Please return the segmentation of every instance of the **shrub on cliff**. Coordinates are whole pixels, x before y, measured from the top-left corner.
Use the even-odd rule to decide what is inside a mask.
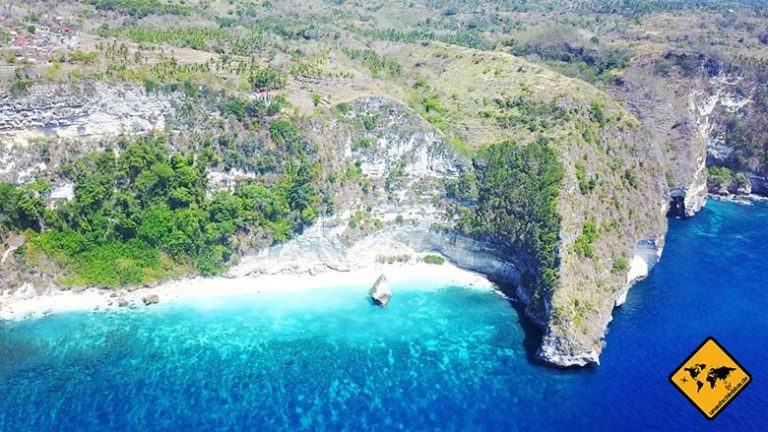
[[[423,257],[423,261],[428,264],[430,264],[441,265],[445,263],[445,259],[441,256],[435,255],[427,255]]]

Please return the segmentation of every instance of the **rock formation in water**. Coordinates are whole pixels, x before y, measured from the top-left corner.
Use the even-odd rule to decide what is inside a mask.
[[[370,289],[369,294],[374,304],[382,307],[386,307],[389,303],[392,297],[392,293],[390,289],[389,284],[385,276],[382,273]]]
[[[154,305],[154,304],[158,304],[160,300],[159,295],[155,294],[151,294],[142,298],[142,300],[145,306]]]

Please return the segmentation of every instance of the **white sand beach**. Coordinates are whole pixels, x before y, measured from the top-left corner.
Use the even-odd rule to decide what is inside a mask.
[[[359,286],[362,291],[366,291],[383,273],[391,284],[424,281],[423,288],[427,289],[449,285],[457,285],[477,289],[491,290],[496,286],[482,275],[461,269],[447,262],[442,265],[419,263],[412,263],[371,265],[344,272],[329,270],[313,275],[309,273],[291,274],[269,274],[229,278],[223,277],[205,278],[201,277],[171,281],[154,287],[131,290],[118,289],[114,290],[92,288],[79,291],[62,290],[43,295],[38,295],[32,287],[23,288],[12,294],[0,296],[0,320],[17,320],[38,317],[53,313],[72,311],[99,311],[112,310],[124,307],[144,307],[144,298],[156,294],[161,304],[186,299],[202,300],[206,297],[221,297],[254,294],[271,291],[303,291],[341,286]]]

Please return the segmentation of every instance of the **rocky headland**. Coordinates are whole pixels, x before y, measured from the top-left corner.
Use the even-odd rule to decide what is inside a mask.
[[[416,266],[440,280],[440,272],[419,261],[427,254],[439,254],[457,267],[484,275],[523,302],[527,316],[543,331],[537,359],[561,367],[597,364],[613,309],[623,303],[632,284],[647,276],[662,254],[668,216],[691,217],[705,205],[707,193],[743,195],[767,190],[761,173],[709,184],[708,160],[727,160],[728,146],[721,133],[725,117],[749,106],[751,100],[732,88],[745,80],[722,72],[708,72],[695,81],[669,80],[667,89],[644,85],[647,71],[640,67],[630,70],[608,90],[621,104],[586,84],[545,72],[523,78],[539,93],[551,83],[576,90],[573,97],[553,98],[570,111],[551,113],[544,103],[536,108],[552,118],[549,141],[563,172],[554,206],[558,219],[553,269],[543,266],[536,241],[507,238],[502,231],[467,229],[462,215],[484,209],[483,181],[488,181],[489,160],[461,149],[451,135],[423,119],[424,114],[400,102],[395,94],[361,96],[344,104],[344,109],[326,109],[300,120],[301,144],[314,147],[325,178],[344,178],[323,190],[335,205],[287,241],[241,238],[242,248],[233,255],[224,276],[214,279],[183,279],[164,285],[115,290],[89,286],[59,288],[57,264],[42,257],[32,269],[17,255],[25,243],[19,235],[6,238],[0,268],[0,317],[16,318],[47,311],[84,305],[105,309],[161,302],[180,297],[183,286],[208,284],[228,293],[224,286],[281,283],[284,275],[319,275],[327,281],[365,270],[365,278],[354,282],[371,286],[370,274],[391,265]],[[44,175],[53,181],[53,190],[46,199],[52,208],[75,197],[74,185],[56,173],[59,167],[95,149],[119,149],[114,138],[159,131],[180,137],[199,129],[228,134],[227,117],[216,107],[214,95],[196,101],[201,111],[190,111],[190,101],[180,92],[156,93],[131,85],[115,87],[97,84],[79,88],[56,86],[33,87],[26,98],[3,96],[0,111],[0,180],[22,184]],[[208,169],[210,195],[257,175],[240,166],[220,166]],[[535,65],[510,56],[461,50],[461,54],[490,57],[485,60],[509,66],[509,72],[499,74],[499,83],[511,86]],[[470,124],[468,135],[484,140],[504,131]],[[540,134],[520,129],[514,135],[523,143],[537,142]],[[504,210],[522,222],[537,217],[517,207]],[[190,150],[189,139],[171,139],[171,150]],[[498,93],[496,103],[504,109],[515,104]],[[466,179],[474,179],[468,193],[456,193]],[[42,308],[33,306],[37,297],[46,298]],[[414,50],[414,60],[424,53]]]

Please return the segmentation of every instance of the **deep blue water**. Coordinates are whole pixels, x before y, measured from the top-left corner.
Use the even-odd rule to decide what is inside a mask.
[[[206,430],[532,430],[608,430],[766,430],[768,401],[768,205],[741,206],[728,203],[713,202],[693,220],[672,221],[664,257],[649,279],[631,290],[627,303],[615,313],[600,367],[583,370],[555,370],[532,364],[525,350],[527,341],[516,311],[500,295],[454,287],[393,286],[395,297],[387,310],[370,307],[365,298],[368,281],[357,287],[223,299],[214,305],[191,304],[163,305],[139,311],[116,313],[70,313],[0,326],[0,431]],[[707,336],[715,336],[753,376],[753,382],[713,421],[708,421],[668,383],[668,375]]]

